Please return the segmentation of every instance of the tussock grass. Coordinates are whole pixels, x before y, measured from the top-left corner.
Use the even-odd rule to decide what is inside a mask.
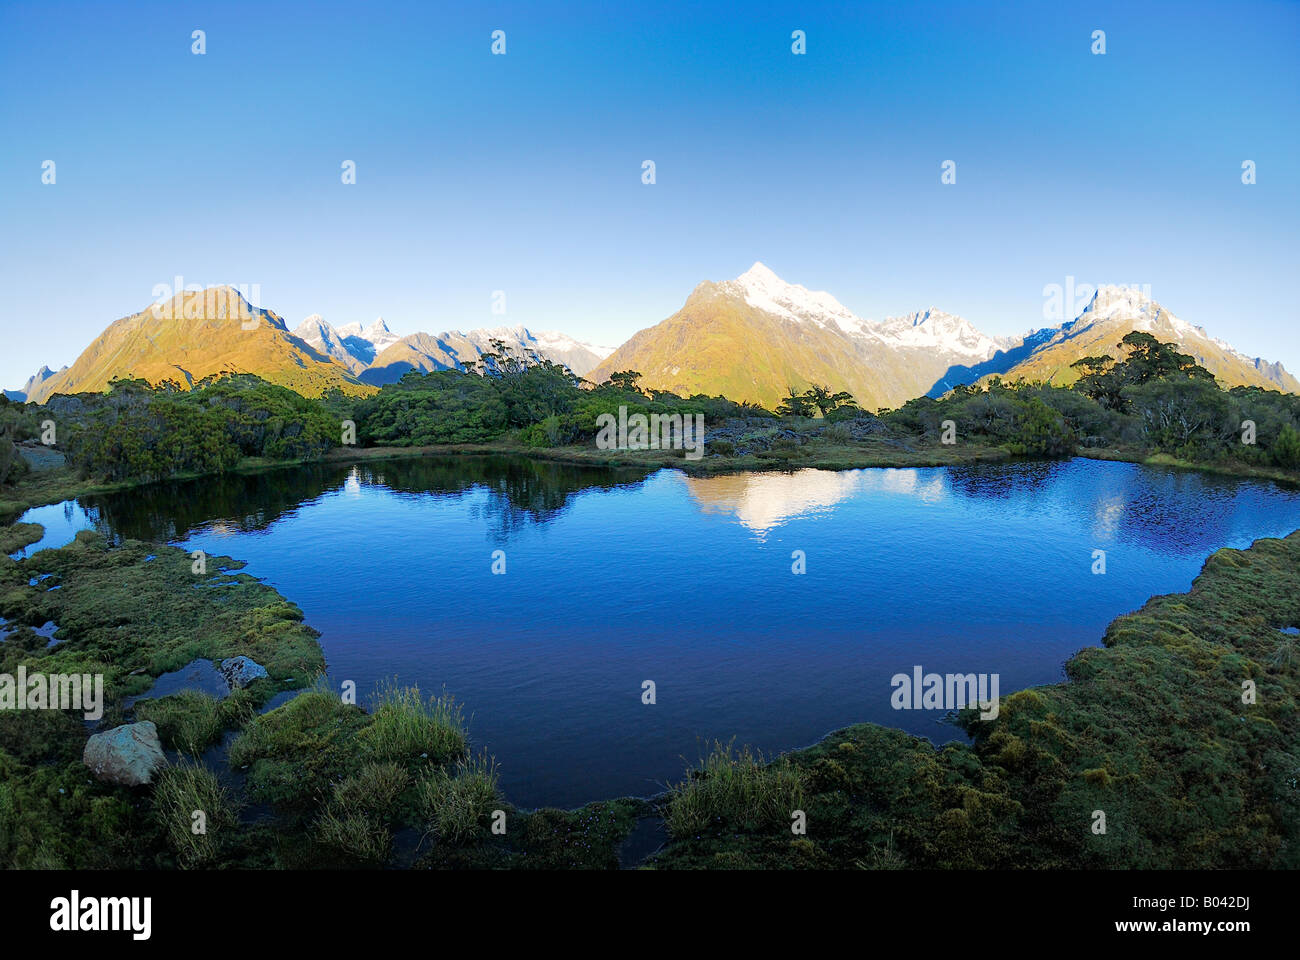
[[[368,815],[391,806],[409,785],[405,779],[464,755],[467,741],[461,707],[449,695],[425,698],[416,687],[387,686],[380,691],[371,715],[355,705],[347,704],[322,680],[281,707],[250,721],[229,751],[232,767],[249,767],[249,789],[258,800],[330,807],[335,820],[360,811]],[[360,798],[370,792],[371,800],[361,805]],[[377,806],[373,797],[384,798]]]
[[[332,798],[315,823],[315,833],[317,841],[350,861],[365,865],[379,865],[388,859],[392,844],[392,835],[387,822],[397,813],[400,798],[411,787],[412,777],[398,763],[365,763],[357,773],[334,785]]]
[[[804,774],[784,757],[769,762],[749,746],[735,750],[734,739],[725,744],[716,740],[709,753],[701,759],[698,766],[688,769],[687,779],[671,788],[665,820],[669,833],[676,837],[687,837],[712,828],[752,830],[776,829],[790,825],[792,812],[803,807],[805,788]]]
[[[245,690],[234,690],[227,698],[219,700],[211,695],[196,690],[185,690],[162,698],[137,701],[134,707],[136,719],[154,721],[164,745],[195,756],[219,740],[226,728],[243,724],[255,714],[254,698]]]
[[[387,827],[376,819],[362,814],[342,814],[328,808],[317,821],[315,831],[318,842],[360,864],[379,865],[388,858],[391,847],[392,837]]]
[[[371,720],[359,707],[343,703],[338,695],[319,685],[315,689],[303,692],[282,706],[252,720],[230,747],[228,757],[232,768],[249,767],[248,789],[254,798],[263,802],[299,804],[311,803],[332,792],[332,785],[356,772],[361,764],[354,738]]]
[[[391,813],[400,796],[413,783],[410,775],[396,763],[368,763],[355,775],[347,778],[334,786],[332,806],[336,809],[348,813],[359,813],[363,812],[384,815]]]
[[[447,843],[458,844],[472,840],[485,829],[485,821],[500,802],[497,767],[495,760],[484,754],[468,757],[453,768],[439,767],[420,780],[416,787],[419,804],[426,819],[428,832]]]
[[[821,436],[826,440],[833,443],[844,444],[851,443],[854,439],[852,430],[847,424],[841,423],[832,423],[825,426],[820,432]]]
[[[467,735],[462,706],[446,693],[425,699],[417,686],[401,687],[390,684],[379,690],[372,715],[372,721],[359,738],[372,757],[380,761],[409,762],[416,759],[427,759],[437,763],[443,763],[464,755],[467,744]]]
[[[0,527],[0,554],[5,555],[16,552],[41,540],[44,534],[44,528],[41,524],[25,523],[16,523],[8,526]]]
[[[170,848],[183,868],[201,867],[215,862],[223,837],[223,832],[235,828],[238,824],[236,802],[211,771],[199,765],[185,763],[167,767],[159,773],[153,795],[155,816]],[[201,812],[205,819],[204,832],[195,832],[195,812]]]

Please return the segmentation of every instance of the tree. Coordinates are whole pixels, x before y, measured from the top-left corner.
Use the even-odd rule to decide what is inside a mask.
[[[1222,446],[1233,434],[1237,425],[1229,397],[1213,383],[1198,379],[1169,379],[1153,381],[1129,388],[1128,392],[1145,438],[1150,446],[1190,459]]]
[[[10,475],[12,471],[15,481],[22,472],[20,463],[21,457],[17,447],[8,436],[0,436],[0,486],[10,482]]]
[[[629,393],[642,393],[637,381],[643,376],[639,371],[627,370],[613,373],[603,385],[611,386]]]
[[[814,385],[803,394],[804,398],[821,413],[823,418],[839,406],[853,401],[853,397],[850,393],[843,391],[832,394],[826,385]]]
[[[1072,369],[1077,369],[1081,371],[1075,385],[1078,390],[1108,409],[1125,410],[1126,403],[1122,392],[1125,382],[1121,364],[1117,365],[1113,357],[1104,355],[1085,357],[1071,364]]]
[[[796,392],[794,388],[790,387],[787,395],[779,404],[776,411],[779,417],[807,417],[812,415],[814,406],[807,393],[801,394]]]
[[[1300,468],[1300,433],[1288,423],[1283,429],[1269,451],[1276,465],[1289,469],[1295,469]]]
[[[1015,440],[1007,446],[1016,453],[1044,457],[1057,457],[1067,455],[1074,450],[1075,436],[1061,414],[1036,397],[1032,397],[1023,403],[1015,425]]]
[[[1196,363],[1195,359],[1189,355],[1178,352],[1172,344],[1160,341],[1151,334],[1140,331],[1132,331],[1121,340],[1120,346],[1130,351],[1123,364],[1125,383],[1139,385],[1155,380],[1183,378],[1213,382],[1214,378],[1210,372]]]

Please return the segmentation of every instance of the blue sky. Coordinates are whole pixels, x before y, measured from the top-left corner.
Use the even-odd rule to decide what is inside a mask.
[[[935,304],[997,335],[1043,325],[1043,286],[1077,281],[1146,284],[1166,308],[1244,350],[1300,368],[1295,285],[1300,272],[1300,3],[1096,3],[622,4],[36,3],[0,1],[0,330],[0,384],[14,387],[42,364],[67,364],[112,320],[147,307],[158,283],[247,284],[292,326],[314,311],[337,325],[383,316],[397,333],[521,323],[611,345],[675,312],[698,281],[732,278],[760,259],[787,280],[830,292],[858,314],[876,319]],[[506,31],[507,55],[492,56],[490,34]],[[792,30],[806,31],[807,54],[791,54]],[[493,290],[506,291],[507,316],[491,313]],[[340,183],[342,161],[356,162],[357,184]],[[1241,184],[1242,161],[1257,163],[1257,184]],[[206,31],[206,54],[191,54],[192,30]],[[956,161],[957,183],[941,184],[942,161]],[[56,161],[56,184],[41,184],[42,161]],[[1096,29],[1106,31],[1106,55],[1090,53]],[[645,159],[656,162],[656,184],[640,182]]]

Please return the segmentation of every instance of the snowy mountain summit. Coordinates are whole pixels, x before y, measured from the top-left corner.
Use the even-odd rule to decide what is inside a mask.
[[[854,332],[866,322],[841,305],[832,295],[823,291],[811,291],[801,285],[787,283],[761,262],[755,262],[750,269],[735,279],[721,284],[723,292],[740,296],[752,307],[797,323],[809,323],[822,327],[834,324],[847,332]]]
[[[741,297],[752,307],[794,323],[814,325],[821,328],[836,327],[851,337],[870,339],[888,347],[932,349],[956,359],[985,360],[1007,347],[1009,340],[986,336],[965,319],[933,307],[880,322],[869,321],[853,313],[830,294],[823,291],[812,291],[801,285],[787,283],[761,262],[755,262],[751,268],[735,279],[719,285],[724,293]]]

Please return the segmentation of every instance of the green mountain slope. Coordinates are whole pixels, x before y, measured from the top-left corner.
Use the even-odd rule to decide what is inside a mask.
[[[180,294],[165,302],[114,322],[82,352],[72,366],[39,384],[27,400],[40,403],[57,393],[102,392],[113,379],[140,378],[155,384],[169,380],[188,386],[206,377],[225,372],[251,373],[307,396],[318,396],[335,386],[350,394],[370,393],[373,389],[358,382],[345,368],[289,333],[282,319],[271,311],[253,307],[233,288],[224,286]]]

